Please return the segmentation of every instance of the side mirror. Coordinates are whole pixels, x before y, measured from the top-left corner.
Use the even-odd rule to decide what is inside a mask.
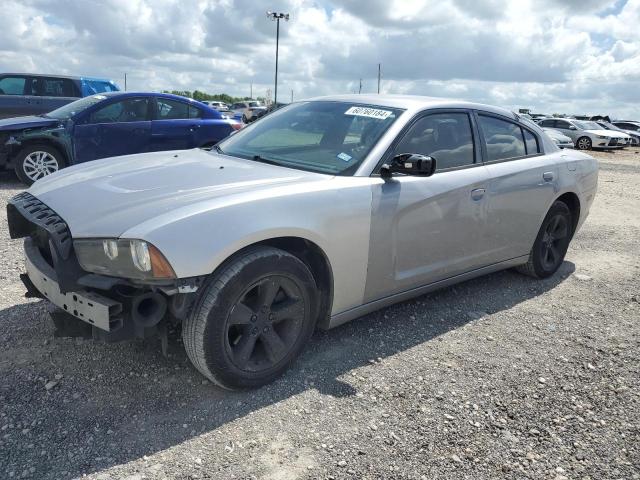
[[[576,127],[572,125],[569,127],[569,130],[577,130],[577,127]]]
[[[393,173],[401,173],[414,176],[423,176],[427,177],[434,174],[436,167],[436,159],[430,156],[426,156],[418,154],[405,153],[394,156],[390,162],[382,165],[380,173],[383,178],[390,178]]]

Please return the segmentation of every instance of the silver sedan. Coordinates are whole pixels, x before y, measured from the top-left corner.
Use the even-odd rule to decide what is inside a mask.
[[[596,193],[598,172],[596,160],[580,151],[562,150],[535,124],[499,107],[412,96],[354,95],[317,98],[288,105],[229,137],[211,151],[193,150],[132,155],[73,166],[43,179],[10,201],[7,209],[11,237],[25,237],[26,274],[22,278],[30,294],[43,297],[59,307],[57,315],[77,318],[99,338],[115,340],[166,333],[168,323],[181,323],[184,344],[191,362],[205,376],[225,388],[248,388],[265,384],[284,372],[311,337],[315,327],[331,328],[386,306],[462,281],[511,267],[535,278],[549,277],[559,269],[571,240],[586,218]]]

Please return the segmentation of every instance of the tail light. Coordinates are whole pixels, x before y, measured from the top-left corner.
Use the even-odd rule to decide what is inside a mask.
[[[233,122],[235,123],[230,123],[231,126],[234,131],[236,131],[242,129],[244,126],[244,124],[237,122]]]

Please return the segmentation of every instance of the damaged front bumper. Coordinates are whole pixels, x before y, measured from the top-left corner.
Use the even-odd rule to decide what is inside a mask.
[[[79,290],[74,292],[62,293],[54,270],[48,265],[31,238],[26,238],[24,243],[26,275],[27,279],[22,275],[23,282],[31,296],[36,296],[40,292],[40,297],[46,299],[69,314],[106,332],[117,330],[122,324],[122,303],[116,301],[88,290]]]
[[[27,296],[43,298],[49,301],[59,309],[57,316],[72,316],[91,326],[91,333],[94,338],[109,341],[119,341],[136,337],[144,338],[166,331],[167,322],[178,323],[185,318],[203,279],[197,278],[159,281],[147,283],[89,273],[81,269],[77,260],[70,231],[66,223],[59,215],[38,199],[25,191],[10,200],[7,206],[10,238],[24,238],[25,263],[26,271],[21,277],[27,289]],[[52,315],[55,324],[57,315]]]

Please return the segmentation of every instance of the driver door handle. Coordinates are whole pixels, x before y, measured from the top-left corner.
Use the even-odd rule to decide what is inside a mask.
[[[484,196],[486,189],[482,188],[476,188],[478,189],[473,189],[471,192],[471,198],[475,201],[481,200]]]

